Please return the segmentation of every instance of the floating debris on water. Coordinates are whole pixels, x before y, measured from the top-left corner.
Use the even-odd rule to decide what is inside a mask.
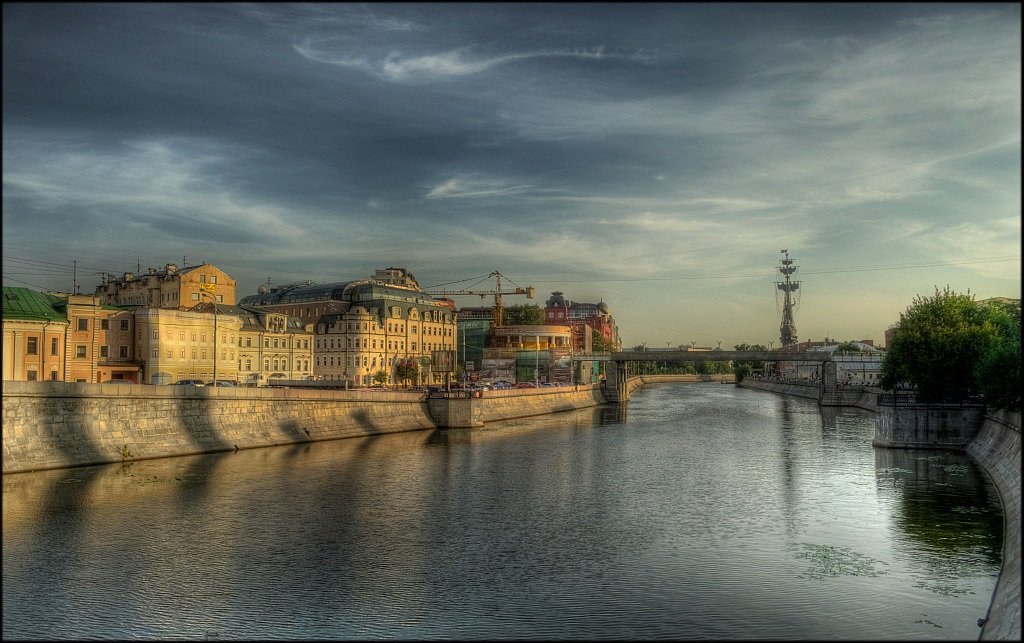
[[[811,567],[806,575],[798,576],[802,578],[819,578],[843,576],[858,576],[875,577],[888,574],[888,570],[878,569],[876,565],[889,565],[883,561],[879,561],[849,549],[817,544],[802,543],[803,551],[797,554],[797,558],[803,558],[810,561]]]

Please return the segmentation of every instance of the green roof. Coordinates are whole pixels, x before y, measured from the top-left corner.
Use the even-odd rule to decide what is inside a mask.
[[[68,321],[66,314],[56,309],[56,305],[64,305],[64,300],[59,297],[21,287],[2,287],[2,318],[8,320]]]

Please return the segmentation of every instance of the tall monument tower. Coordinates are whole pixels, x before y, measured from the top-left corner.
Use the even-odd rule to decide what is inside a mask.
[[[777,288],[784,293],[782,308],[782,321],[780,327],[780,338],[782,348],[797,343],[797,331],[793,316],[793,311],[796,305],[796,300],[793,293],[799,289],[800,281],[791,281],[791,276],[798,270],[788,255],[788,250],[783,249],[784,258],[780,263],[778,270],[781,280],[776,282]]]

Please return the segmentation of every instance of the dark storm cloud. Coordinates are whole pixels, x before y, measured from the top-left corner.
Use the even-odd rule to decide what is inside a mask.
[[[663,294],[668,276],[764,274],[756,285],[745,277],[703,286],[685,278],[668,315],[693,328],[717,327],[686,304],[714,287],[714,298],[737,302],[763,298],[779,247],[796,248],[804,265],[863,266],[934,261],[1019,256],[1020,34],[1017,5],[511,4],[4,4],[4,251],[44,244],[57,254],[88,249],[100,258],[144,256],[154,266],[190,253],[228,268],[248,291],[267,278],[349,279],[388,264],[406,265],[429,283],[501,271],[528,281],[589,284],[569,296],[622,302],[628,308]],[[930,281],[988,279],[1002,295],[1019,294],[1019,261],[939,270]],[[911,270],[886,281],[889,318],[915,294],[932,288]],[[73,244],[53,233],[75,228]]]

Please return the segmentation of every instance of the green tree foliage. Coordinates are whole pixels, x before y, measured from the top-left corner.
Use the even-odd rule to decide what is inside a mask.
[[[994,409],[1007,409],[1019,411],[1021,407],[1021,383],[1020,379],[1021,359],[1021,308],[1019,301],[1015,303],[997,302],[989,302],[984,305],[992,323],[998,327],[1003,338],[992,350],[983,355],[975,367],[974,374],[979,384],[982,396],[988,406]]]
[[[748,361],[746,362],[733,362],[733,370],[737,381],[742,381],[745,377],[754,372],[763,370],[763,361]],[[734,346],[734,350],[739,351],[762,352],[768,352],[768,347],[758,344],[742,343]]]
[[[836,352],[841,354],[860,353],[860,347],[856,343],[851,341],[847,341],[840,344],[836,347]]]
[[[614,343],[605,339],[601,333],[595,329],[591,329],[592,333],[592,350],[595,352],[612,352],[616,350]]]
[[[372,375],[372,379],[376,384],[381,386],[385,385],[388,380],[388,373],[383,370],[379,370]]]
[[[407,382],[416,380],[419,372],[419,366],[418,361],[414,358],[405,358],[397,360],[395,367],[395,376],[398,381]]]
[[[973,295],[956,293],[948,287],[930,297],[917,296],[900,318],[882,364],[880,385],[889,390],[904,386],[914,387],[923,402],[965,401],[979,395],[983,395],[987,405],[1007,405],[1005,390],[1010,383],[1015,391],[1019,391],[1019,305],[1016,320],[1006,307],[980,304],[974,301]],[[1019,408],[1019,392],[1015,403]]]
[[[542,309],[537,304],[523,304],[505,307],[503,311],[505,325],[540,325],[544,324],[544,314]]]

